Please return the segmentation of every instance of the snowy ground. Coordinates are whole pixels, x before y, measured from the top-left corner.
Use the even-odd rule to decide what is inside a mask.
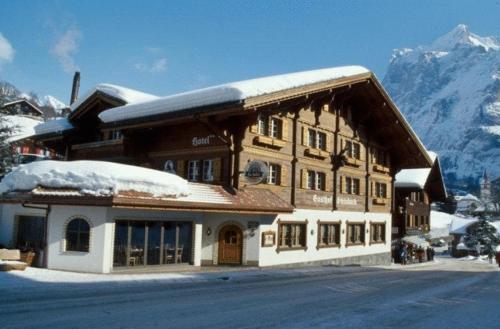
[[[128,274],[94,275],[30,269],[26,272],[0,273],[0,327],[5,328],[234,328],[357,328],[361,327],[378,328],[496,328],[500,322],[498,307],[498,295],[500,291],[500,272],[498,266],[488,264],[486,260],[467,259],[457,260],[440,256],[435,262],[405,266],[394,265],[383,267],[320,267],[296,269],[249,270],[238,272],[221,272],[178,274]]]

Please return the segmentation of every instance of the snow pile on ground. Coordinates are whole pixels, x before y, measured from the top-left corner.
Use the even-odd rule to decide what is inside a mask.
[[[69,122],[70,121],[66,118],[58,118],[56,119],[48,120],[47,122],[41,123],[34,127],[34,128],[36,135],[41,135],[51,133],[55,133],[72,129],[75,127]]]
[[[72,111],[80,106],[86,100],[92,95],[97,92],[101,92],[102,93],[120,100],[128,104],[133,104],[141,102],[145,102],[160,98],[157,96],[145,93],[135,90],[116,85],[110,84],[99,84],[88,92],[82,97],[78,98],[70,107]]]
[[[0,193],[12,191],[30,191],[40,186],[48,188],[67,188],[76,189],[85,194],[97,196],[108,196],[115,195],[122,191],[136,191],[151,194],[157,197],[180,197],[189,195],[188,182],[178,176],[164,172],[151,169],[102,161],[60,161],[49,160],[34,162],[17,167],[0,182]]]
[[[12,142],[35,135],[35,127],[42,123],[41,119],[37,119],[30,117],[19,115],[6,115],[2,117],[2,121],[1,119],[0,124],[10,127],[12,127],[12,132],[10,136],[7,140],[7,142]]]
[[[211,87],[163,97],[149,102],[133,104],[114,108],[105,111],[98,115],[103,122],[119,121],[134,118],[154,115],[205,106],[241,101],[250,97],[254,97],[325,81],[333,80],[370,72],[366,68],[359,66],[346,66],[285,74],[241,81]]]

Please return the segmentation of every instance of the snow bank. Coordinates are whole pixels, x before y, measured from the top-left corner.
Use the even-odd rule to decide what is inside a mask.
[[[132,104],[149,101],[159,98],[158,96],[153,95],[145,93],[135,90],[116,85],[110,84],[99,84],[93,88],[82,97],[78,98],[70,107],[72,111],[80,106],[86,100],[92,95],[97,92],[101,92],[105,94],[123,101],[128,104]]]
[[[2,117],[2,121],[0,123],[5,126],[12,127],[13,131],[9,138],[8,137],[7,142],[12,142],[29,137],[35,135],[35,127],[40,124],[41,124],[42,120],[20,115],[6,115]]]
[[[0,193],[12,191],[30,191],[39,186],[50,188],[71,188],[79,190],[83,194],[98,196],[106,196],[115,195],[120,191],[133,191],[149,193],[157,197],[179,197],[189,195],[189,190],[187,181],[175,175],[151,169],[102,161],[59,161],[47,160],[21,165],[5,176],[0,183]]]
[[[49,121],[39,124],[36,126],[34,128],[36,135],[41,135],[51,133],[55,133],[73,129],[74,127],[69,121],[67,118],[60,118],[56,119],[50,120]]]
[[[254,97],[288,89],[304,86],[310,84],[347,77],[370,72],[366,68],[359,66],[347,66],[341,67],[323,69],[279,75],[235,82],[187,92],[163,97],[152,101],[113,108],[105,111],[99,114],[99,118],[104,122],[119,121],[134,118],[155,115],[204,106],[241,101],[247,98]]]

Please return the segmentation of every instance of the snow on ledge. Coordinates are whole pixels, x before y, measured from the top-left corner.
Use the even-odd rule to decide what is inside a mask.
[[[103,161],[61,161],[48,160],[34,162],[17,167],[10,173],[6,175],[0,183],[0,193],[15,191],[31,191],[40,186],[50,188],[74,188],[84,194],[96,196],[109,196],[116,195],[121,191],[136,191],[150,194],[156,197],[178,197],[190,195],[188,182],[178,176],[157,170]]]
[[[99,114],[99,118],[105,123],[130,119],[149,116],[198,107],[241,101],[245,99],[312,84],[371,72],[367,69],[360,66],[345,66],[343,67],[338,67],[278,75],[224,84],[220,85],[167,96],[154,100],[135,104],[131,104],[110,109]]]

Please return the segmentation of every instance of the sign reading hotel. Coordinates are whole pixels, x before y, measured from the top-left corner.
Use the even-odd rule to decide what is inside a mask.
[[[193,137],[192,142],[192,146],[196,147],[201,146],[210,145],[212,140],[216,137],[215,136],[214,134],[203,137]]]

